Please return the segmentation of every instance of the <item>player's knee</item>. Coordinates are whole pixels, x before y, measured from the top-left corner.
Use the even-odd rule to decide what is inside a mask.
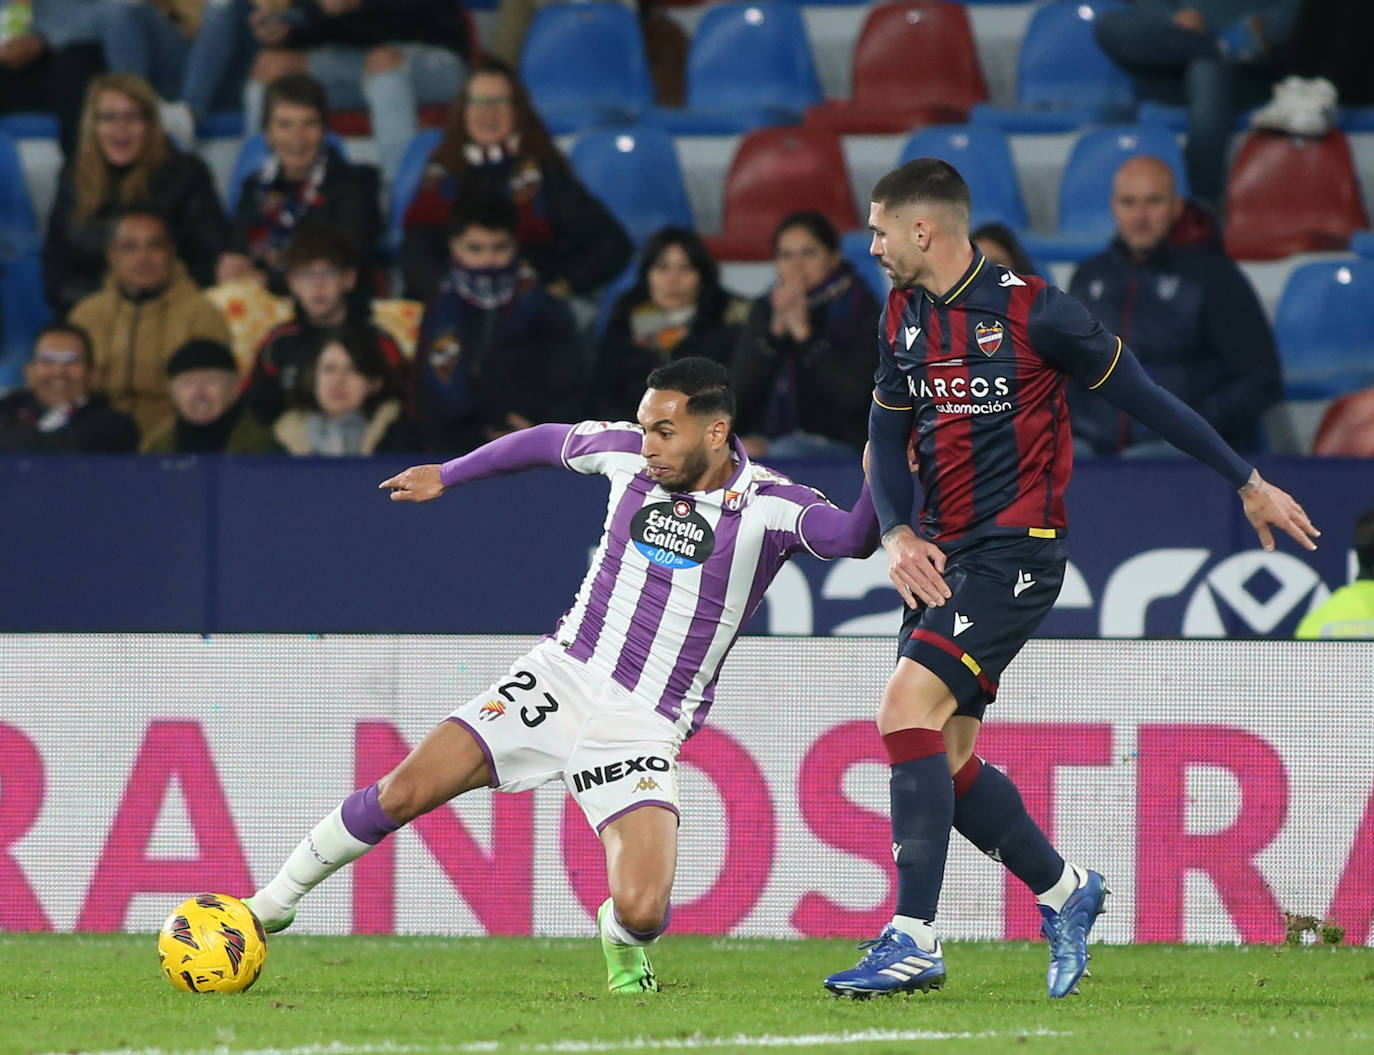
[[[636,936],[648,940],[658,936],[666,929],[669,914],[667,897],[655,891],[629,891],[617,895],[613,898],[617,916],[622,926]]]
[[[400,770],[395,770],[378,782],[378,803],[386,814],[397,823],[403,825],[429,810],[429,793],[417,780]]]

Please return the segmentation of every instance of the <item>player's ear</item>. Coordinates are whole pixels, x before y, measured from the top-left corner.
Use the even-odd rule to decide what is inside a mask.
[[[708,441],[712,449],[717,449],[727,444],[730,432],[730,421],[719,417],[707,427],[706,433]]]

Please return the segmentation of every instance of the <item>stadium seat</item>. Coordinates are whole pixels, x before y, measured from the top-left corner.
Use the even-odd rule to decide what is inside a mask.
[[[898,165],[919,157],[935,157],[948,162],[958,170],[970,187],[972,208],[971,223],[975,227],[988,222],[1001,222],[1020,232],[1029,226],[1007,135],[993,125],[948,125],[919,130],[908,139],[898,161]]]
[[[979,104],[972,109],[971,121],[995,123],[1008,132],[1043,133],[1071,131],[1086,125],[1130,120],[1135,105],[1133,84],[1129,76],[1112,63],[1096,42],[1092,26],[1100,12],[1124,6],[1119,0],[1092,0],[1086,3],[1063,0],[1040,6],[1030,20],[1019,52],[1017,104],[1007,107]]]
[[[604,336],[615,304],[621,296],[632,288],[637,277],[640,259],[637,253],[618,276],[611,280],[602,290],[594,326],[594,334],[598,341]]]
[[[1333,131],[1321,140],[1305,140],[1278,133],[1254,132],[1245,139],[1232,164],[1227,186],[1225,243],[1228,254],[1242,260],[1272,259],[1309,251],[1345,249],[1353,232],[1369,225],[1347,139],[1341,131]]]
[[[586,128],[634,124],[642,110],[654,106],[655,97],[638,16],[634,9],[612,0],[581,0],[575,3],[554,3],[539,9],[529,28],[521,51],[520,74],[535,106],[552,134],[563,134]]]
[[[841,252],[844,257],[873,291],[881,303],[885,302],[891,289],[891,284],[885,272],[869,251],[872,241],[871,233],[866,230],[846,232],[841,237]]]
[[[965,122],[970,107],[988,97],[967,12],[958,4],[941,0],[886,3],[873,9],[865,21],[854,50],[851,99],[829,101],[807,108],[806,122],[849,134],[882,134],[902,132],[922,125]]]
[[[1113,236],[1116,227],[1110,204],[1113,178],[1117,169],[1128,158],[1143,154],[1157,156],[1169,164],[1180,194],[1187,198],[1188,186],[1182,154],[1174,133],[1162,125],[1109,126],[1085,132],[1076,142],[1065,165],[1060,186],[1058,232],[1053,235],[1028,234],[1023,241],[1028,253],[1036,259],[1080,261],[1104,249]]]
[[[329,116],[329,131],[341,137],[367,138],[373,136],[373,132],[369,112],[365,109],[332,110]],[[449,103],[419,104],[417,111],[417,127],[423,129],[441,127],[445,122],[449,109]]]
[[[387,243],[393,252],[399,250],[402,241],[404,216],[419,189],[431,155],[442,139],[443,133],[441,129],[427,129],[418,133],[408,146],[399,165],[390,189],[389,216]]]
[[[1306,263],[1292,270],[1275,313],[1275,332],[1284,378],[1284,397],[1289,400],[1326,399],[1374,384],[1374,262],[1358,259]]]
[[[42,239],[36,214],[29,193],[17,144],[11,136],[0,130],[0,263],[40,248]]]
[[[690,45],[686,76],[686,107],[679,109],[657,106],[646,112],[645,120],[676,134],[732,134],[772,125],[800,124],[805,108],[823,99],[801,13],[792,3],[769,0],[759,3],[733,2],[710,6],[700,23]]]
[[[229,182],[226,205],[231,217],[235,212],[244,180],[263,165],[270,155],[263,133],[258,133],[245,139],[239,150]],[[330,131],[325,134],[326,142],[337,150],[341,154],[346,156],[343,141],[337,133]]]
[[[36,112],[17,112],[0,116],[0,130],[17,139],[35,138],[57,140],[60,136],[60,126],[55,114]]]
[[[857,228],[853,197],[841,142],[834,133],[820,128],[765,128],[746,135],[739,145],[728,172],[724,190],[722,232],[704,240],[717,260],[768,260],[772,254],[771,238],[775,227],[784,216],[796,210],[815,210],[827,216],[841,233]]]
[[[581,137],[570,152],[570,163],[581,182],[604,203],[638,245],[663,226],[673,224],[692,228],[694,220],[688,199],[673,137],[660,128],[638,127],[619,131],[594,132]]]
[[[24,383],[24,367],[30,356],[32,345],[40,329],[50,321],[51,313],[46,303],[43,286],[41,252],[35,248],[16,257],[0,261],[0,302],[3,306],[0,321],[0,392]]]

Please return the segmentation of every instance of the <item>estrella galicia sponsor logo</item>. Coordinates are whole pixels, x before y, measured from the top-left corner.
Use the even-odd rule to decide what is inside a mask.
[[[714,550],[714,534],[712,528],[693,508],[690,502],[679,499],[672,502],[662,502],[645,506],[636,513],[630,525],[630,534],[636,548],[651,562],[672,570],[680,570],[700,567]]]
[[[653,780],[646,775],[650,772],[667,773],[670,769],[670,763],[665,757],[649,755],[631,758],[624,761],[583,770],[574,774],[573,779],[575,789],[579,792],[584,792],[591,787],[614,783],[634,773],[644,774],[640,780],[640,785],[645,780]],[[642,790],[637,786],[635,790]]]

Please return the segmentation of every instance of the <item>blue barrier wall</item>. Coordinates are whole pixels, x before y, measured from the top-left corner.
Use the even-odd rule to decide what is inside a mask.
[[[390,459],[158,458],[110,457],[0,458],[0,572],[5,588],[0,630],[501,633],[546,632],[570,602],[599,534],[607,489],[603,480],[553,469],[479,482],[428,505],[391,504],[376,483],[408,463]],[[1325,533],[1321,550],[1309,555],[1285,540],[1273,555],[1261,552],[1235,498],[1213,473],[1188,461],[1082,463],[1069,491],[1071,569],[1058,605],[1041,628],[1045,636],[1287,636],[1310,606],[1350,578],[1350,529],[1356,514],[1374,506],[1374,465],[1357,461],[1273,459],[1260,466],[1265,475],[1296,494]],[[761,633],[890,633],[896,628],[894,596],[881,555],[866,562],[799,559],[778,581],[750,630]],[[793,461],[777,467],[848,504],[859,489],[855,467]]]

